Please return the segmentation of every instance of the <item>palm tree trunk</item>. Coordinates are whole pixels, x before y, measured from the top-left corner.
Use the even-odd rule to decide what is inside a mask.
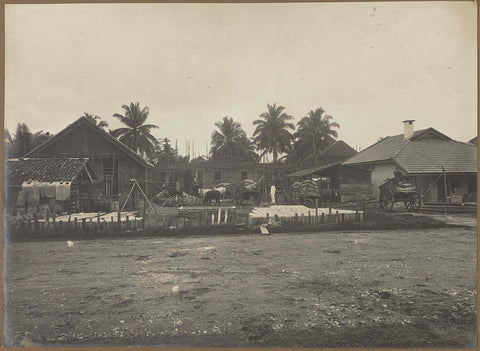
[[[135,151],[137,154],[138,150],[137,137],[137,131],[135,128],[134,133],[134,143]]]
[[[313,134],[313,148],[314,162],[314,166],[316,169],[317,164],[316,145],[315,134]]]

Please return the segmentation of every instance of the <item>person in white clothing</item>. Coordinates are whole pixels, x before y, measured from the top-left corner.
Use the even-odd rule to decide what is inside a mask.
[[[276,188],[274,184],[273,183],[270,189],[271,203],[274,204],[275,204],[275,198]]]

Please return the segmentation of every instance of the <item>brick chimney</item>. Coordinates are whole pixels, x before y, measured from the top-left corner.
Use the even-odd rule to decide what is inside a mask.
[[[408,139],[413,136],[414,132],[414,124],[415,120],[405,120],[403,121],[404,127],[404,139]]]

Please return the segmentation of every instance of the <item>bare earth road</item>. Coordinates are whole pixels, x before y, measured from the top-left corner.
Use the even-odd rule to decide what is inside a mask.
[[[475,346],[475,269],[476,233],[474,229],[447,228],[430,230],[353,232],[261,235],[242,235],[166,238],[107,239],[77,241],[70,247],[63,241],[10,243],[5,245],[6,264],[6,281],[4,342],[8,345],[136,345],[278,347],[437,347],[442,346],[471,347]]]

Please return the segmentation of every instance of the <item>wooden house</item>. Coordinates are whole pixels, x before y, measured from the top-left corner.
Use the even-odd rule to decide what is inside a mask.
[[[24,156],[25,158],[54,159],[86,159],[86,167],[96,175],[96,180],[87,179],[81,184],[89,188],[81,192],[82,196],[74,210],[82,212],[122,208],[125,204],[125,209],[139,209],[144,207],[144,192],[148,198],[154,193],[153,186],[152,170],[153,166],[141,156],[86,118],[82,117]],[[138,183],[139,187],[133,187],[134,182]]]

